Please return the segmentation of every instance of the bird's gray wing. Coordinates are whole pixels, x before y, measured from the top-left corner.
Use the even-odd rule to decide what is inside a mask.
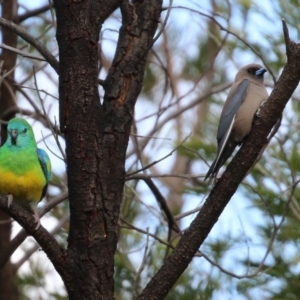
[[[239,83],[235,91],[230,91],[229,95],[222,112],[219,125],[217,134],[218,146],[218,151],[217,156],[206,175],[205,180],[211,176],[214,177],[216,176],[220,168],[231,154],[236,146],[236,144],[234,141],[228,142],[230,137],[231,132],[234,124],[237,112],[240,107],[245,100],[250,83],[250,80],[245,79]]]
[[[222,140],[222,144],[224,145],[230,134],[234,121],[237,112],[240,107],[243,103],[246,97],[247,91],[251,82],[247,79],[243,79],[236,89],[236,90],[229,101],[227,106],[224,109],[221,116],[217,134],[217,138],[219,145]]]

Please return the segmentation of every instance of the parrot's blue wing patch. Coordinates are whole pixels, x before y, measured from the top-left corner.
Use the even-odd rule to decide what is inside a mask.
[[[47,191],[48,183],[48,182],[51,178],[51,162],[49,157],[47,153],[43,149],[37,148],[37,152],[38,158],[39,161],[47,182],[43,189],[40,201],[41,200],[45,197]]]
[[[48,182],[51,178],[51,164],[50,159],[47,153],[43,149],[37,148],[37,153],[40,164],[46,179],[47,179]]]

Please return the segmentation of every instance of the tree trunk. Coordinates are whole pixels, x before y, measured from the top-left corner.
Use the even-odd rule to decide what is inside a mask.
[[[147,54],[152,45],[153,39],[162,5],[161,1],[131,3],[120,1],[105,1],[91,0],[70,3],[54,0],[57,17],[57,39],[59,47],[60,74],[59,79],[60,121],[61,131],[65,133],[71,219],[67,253],[67,261],[68,269],[73,278],[65,277],[64,279],[70,299],[114,299],[114,256],[118,240],[118,221],[125,177],[125,157],[133,117],[134,105],[141,89]],[[105,96],[101,105],[98,90],[98,44],[100,29],[104,21],[120,4],[123,17],[115,59],[104,84]]]
[[[3,79],[0,89],[0,119],[6,121],[13,117],[14,114],[8,113],[8,109],[15,106],[15,89],[13,84],[14,80],[14,70],[8,76]],[[15,276],[12,264],[9,261],[4,268],[0,270],[0,293],[0,300],[12,300],[17,299],[17,290],[14,282]],[[0,222],[4,222],[0,226],[0,255],[10,242],[11,230],[11,226],[10,217],[0,209]],[[16,61],[16,53],[2,49],[0,60],[3,64],[1,73],[10,71],[15,67]],[[8,20],[15,21],[17,14],[17,0],[2,1],[2,17]],[[17,41],[17,35],[2,27],[2,42],[7,45],[12,47],[16,47]],[[1,124],[1,144],[6,140],[6,126]]]

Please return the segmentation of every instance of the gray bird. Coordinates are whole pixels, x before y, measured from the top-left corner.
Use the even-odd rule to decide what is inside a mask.
[[[267,100],[269,96],[264,85],[263,75],[267,70],[258,64],[250,64],[241,68],[236,75],[235,80],[230,90],[221,114],[217,135],[218,147],[217,156],[206,175],[205,180],[210,177],[212,178],[216,177],[218,172],[221,167],[232,154],[236,146],[242,144],[245,138],[249,133],[251,129],[254,116],[256,112],[262,103]]]

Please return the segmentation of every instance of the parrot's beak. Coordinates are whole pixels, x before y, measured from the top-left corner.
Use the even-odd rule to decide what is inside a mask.
[[[18,131],[16,129],[12,129],[9,133],[11,137],[11,141],[12,145],[16,145],[18,135]]]

